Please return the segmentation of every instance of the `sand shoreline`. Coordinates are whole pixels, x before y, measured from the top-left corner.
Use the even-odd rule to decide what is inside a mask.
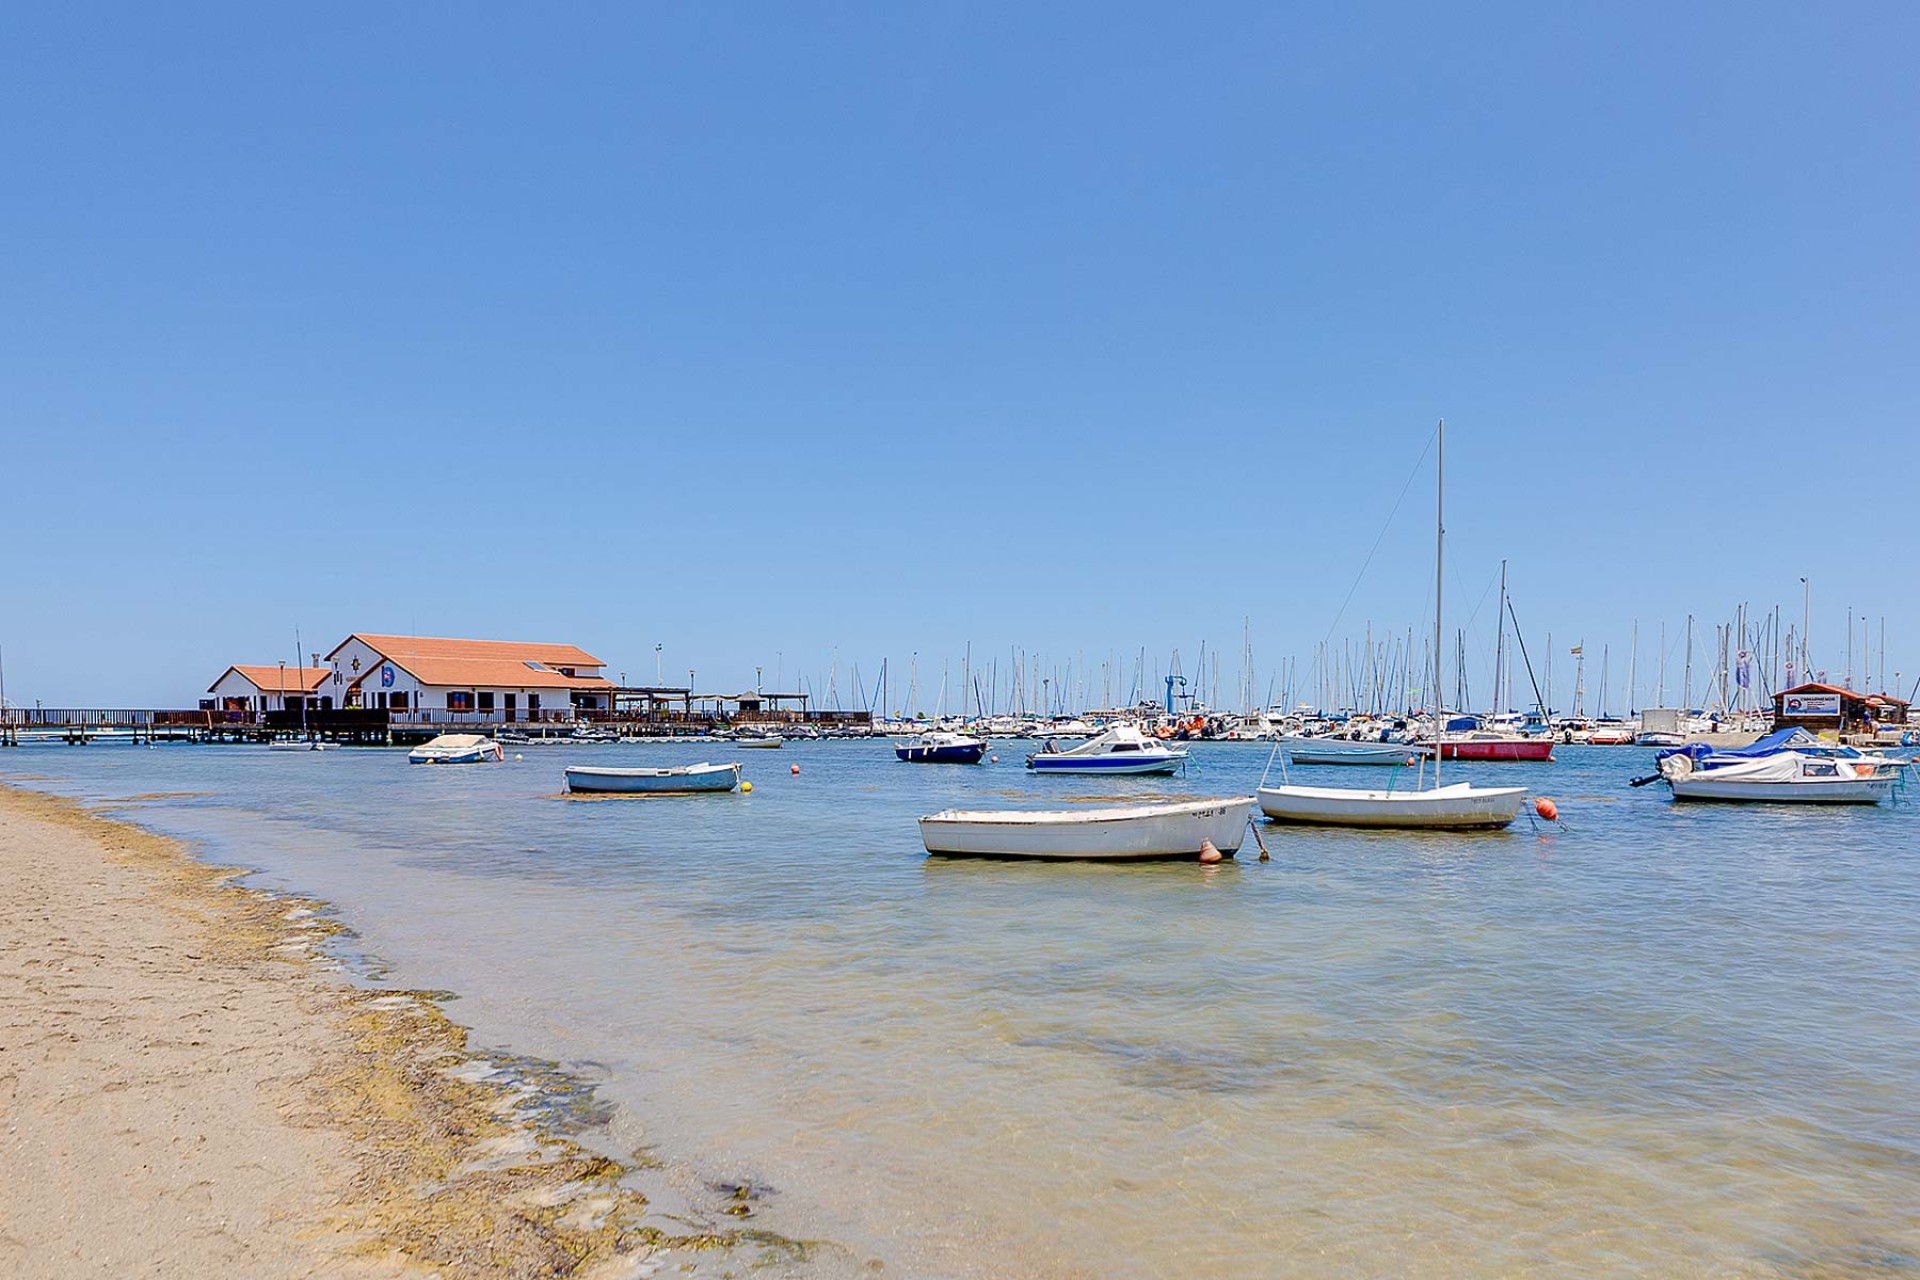
[[[650,1273],[662,1253],[724,1246],[724,1236],[669,1236],[643,1221],[647,1203],[614,1162],[541,1125],[521,1083],[500,1082],[427,993],[366,990],[343,981],[322,946],[338,928],[319,903],[240,886],[237,870],[200,863],[184,845],[57,797],[0,785],[0,1163],[0,1273],[22,1277],[133,1272],[146,1276],[577,1276],[603,1280]]]

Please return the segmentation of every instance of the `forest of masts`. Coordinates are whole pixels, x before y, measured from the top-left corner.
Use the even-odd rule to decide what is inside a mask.
[[[1191,668],[1176,648],[1164,661],[1145,647],[1088,658],[1084,650],[1062,659],[1017,646],[977,655],[969,642],[958,657],[940,657],[938,669],[914,651],[902,673],[893,659],[881,658],[877,675],[864,676],[856,663],[843,693],[838,651],[821,677],[802,676],[801,687],[818,706],[869,711],[879,717],[1060,717],[1150,704],[1184,714],[1199,711],[1396,715],[1427,711],[1433,668],[1432,642],[1413,627],[1380,631],[1369,624],[1361,636],[1321,642],[1309,656],[1283,658],[1270,671],[1258,668],[1247,627],[1236,658],[1224,661],[1219,647],[1202,640]],[[1810,648],[1804,626],[1784,623],[1780,606],[1755,613],[1742,604],[1725,623],[1632,624],[1620,658],[1613,657],[1611,642],[1558,647],[1550,632],[1533,648],[1512,625],[1499,627],[1492,643],[1475,646],[1468,632],[1458,630],[1442,655],[1442,704],[1451,711],[1601,718],[1636,715],[1642,707],[1676,707],[1711,714],[1734,714],[1766,708],[1776,691],[1814,680],[1912,700],[1916,690],[1901,691],[1902,671],[1888,669],[1884,620],[1849,614],[1844,662]]]

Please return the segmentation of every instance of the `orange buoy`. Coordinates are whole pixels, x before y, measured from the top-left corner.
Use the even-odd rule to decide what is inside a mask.
[[[1221,862],[1223,856],[1219,849],[1208,839],[1203,841],[1198,857],[1201,863],[1208,864]]]
[[[998,763],[1000,758],[996,754],[990,757],[991,762]]]
[[[800,772],[800,767],[797,763],[790,766],[790,773],[797,776]]]
[[[1543,819],[1550,821],[1557,820],[1558,816],[1557,804],[1551,798],[1541,797],[1534,802],[1535,812]]]

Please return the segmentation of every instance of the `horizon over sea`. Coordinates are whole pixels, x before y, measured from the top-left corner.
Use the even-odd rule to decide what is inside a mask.
[[[483,1049],[554,1062],[594,1087],[608,1114],[582,1139],[658,1165],[648,1186],[660,1213],[721,1224],[728,1186],[755,1187],[754,1226],[813,1246],[762,1271],[791,1276],[1050,1277],[1920,1276],[1920,794],[1871,808],[1673,805],[1663,787],[1629,788],[1653,758],[1648,749],[1560,747],[1555,764],[1448,765],[1448,778],[1518,783],[1558,801],[1562,825],[1523,817],[1509,833],[1452,836],[1271,827],[1225,864],[1048,865],[927,859],[913,820],[941,808],[1043,807],[1096,797],[1253,794],[1269,744],[1197,743],[1185,775],[1169,779],[1031,778],[1013,742],[986,766],[908,766],[875,741],[791,742],[782,752],[731,752],[727,743],[531,748],[497,766],[414,768],[394,749],[275,754],[256,747],[47,745],[0,752],[0,781],[125,806],[113,814],[187,841],[207,860],[255,868],[252,884],[320,897],[339,909],[364,981],[454,993],[445,1007]],[[659,764],[741,758],[751,795],[569,800],[560,773],[568,763]],[[1380,769],[1293,769],[1331,785],[1379,785]]]

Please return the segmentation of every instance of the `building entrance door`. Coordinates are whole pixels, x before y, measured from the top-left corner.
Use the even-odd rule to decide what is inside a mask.
[[[517,694],[509,692],[503,695],[503,719],[507,722],[514,722],[517,718]]]

